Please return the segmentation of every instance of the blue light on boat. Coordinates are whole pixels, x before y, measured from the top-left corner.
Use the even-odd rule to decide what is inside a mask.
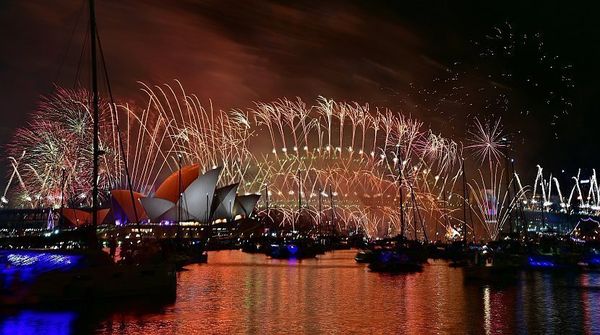
[[[536,260],[535,258],[531,257],[528,258],[529,264],[529,266],[533,267],[546,268],[551,268],[555,266],[554,262],[547,260]]]
[[[393,256],[393,253],[389,251],[381,251],[378,257],[378,260],[383,263],[387,263],[390,262]]]
[[[51,335],[68,334],[73,333],[73,325],[76,318],[76,313],[71,311],[64,311],[50,312],[42,311],[24,310],[13,316],[9,316],[0,320],[0,334],[22,334],[26,335],[33,334],[47,334]]]
[[[296,255],[298,251],[298,246],[297,246],[293,244],[289,244],[286,246],[288,253],[289,251],[290,255]]]
[[[590,265],[600,265],[600,257],[592,257],[588,259],[587,262]]]
[[[17,278],[21,281],[29,282],[40,274],[51,271],[67,271],[79,265],[82,256],[69,254],[39,251],[23,250],[6,250],[0,252],[0,276],[4,279],[2,283],[6,287],[10,286],[12,281]]]

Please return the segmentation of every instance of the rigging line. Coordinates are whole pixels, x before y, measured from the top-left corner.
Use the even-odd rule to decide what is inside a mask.
[[[66,59],[67,58],[71,47],[73,43],[74,36],[76,31],[79,26],[82,17],[84,17],[83,12],[85,5],[85,0],[82,0],[82,2],[76,17],[75,25],[73,27],[64,52],[61,58],[59,55],[59,66],[57,71],[55,75],[54,82],[57,82],[59,78],[65,63]],[[83,39],[86,40],[88,39]]]
[[[73,85],[73,88],[76,88],[80,82],[79,80],[80,78],[81,68],[83,60],[88,43],[88,38],[85,37],[89,35],[89,25],[88,23],[86,31],[84,35],[82,49],[79,58],[77,66]],[[90,99],[89,98],[89,93],[88,95],[88,100],[92,100]]]
[[[139,223],[139,217],[135,200],[132,184],[131,177],[129,173],[129,168],[122,140],[121,130],[118,122],[118,118],[115,118],[115,124],[117,131],[119,146],[123,159],[127,182],[131,199],[132,205],[134,212],[136,223]],[[114,113],[116,114],[117,110],[109,79],[107,66],[104,55],[100,37],[98,30],[96,26],[96,34],[99,50],[101,60],[101,64],[103,69],[105,80],[111,103],[114,109]]]

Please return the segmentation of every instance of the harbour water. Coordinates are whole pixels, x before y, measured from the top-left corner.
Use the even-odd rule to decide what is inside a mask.
[[[177,298],[173,301],[111,302],[72,307],[66,306],[49,309],[31,309],[1,310],[0,334],[77,334],[84,333],[107,334],[289,334],[495,334],[528,333],[559,334],[600,333],[600,273],[579,274],[530,272],[521,274],[517,282],[509,285],[491,286],[464,283],[461,269],[450,268],[444,261],[429,261],[423,272],[409,275],[390,275],[371,273],[365,266],[354,262],[355,250],[330,252],[315,259],[298,261],[272,260],[260,254],[246,254],[239,251],[210,252],[208,264],[194,265],[179,273]]]

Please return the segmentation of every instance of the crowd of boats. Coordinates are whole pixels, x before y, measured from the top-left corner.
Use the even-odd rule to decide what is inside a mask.
[[[316,257],[320,254],[338,249],[357,248],[355,262],[367,264],[371,272],[401,273],[421,272],[431,259],[445,259],[450,267],[463,268],[465,280],[501,281],[515,277],[520,271],[542,271],[577,272],[600,271],[600,244],[594,240],[585,241],[554,234],[537,234],[526,236],[504,235],[497,240],[484,243],[474,243],[461,240],[448,243],[439,241],[431,243],[409,239],[401,236],[384,239],[368,240],[359,235],[347,237],[315,236],[310,237],[301,235],[272,237],[265,235],[244,240],[238,245],[242,251],[252,253],[262,253],[273,258],[292,258],[299,259]]]
[[[207,250],[238,249],[245,253],[261,254],[274,259],[301,259],[314,258],[327,252],[352,248],[357,250],[355,262],[366,265],[371,272],[392,273],[412,273],[422,271],[431,259],[445,259],[449,267],[463,268],[465,281],[510,281],[523,271],[566,271],[573,272],[600,271],[600,246],[598,242],[577,240],[568,236],[550,235],[537,235],[526,238],[507,236],[485,243],[467,243],[463,240],[446,243],[440,241],[428,243],[399,236],[392,238],[370,240],[362,235],[320,234],[284,230],[259,234],[238,235],[229,239],[230,243],[214,242],[209,239],[175,238],[160,239],[153,237],[117,238],[100,239],[96,229],[82,227],[77,229],[56,230],[50,234],[0,239],[0,305],[12,305],[83,301],[135,296],[168,295],[174,297],[177,284],[176,273],[191,264],[208,262]]]
[[[538,235],[526,241],[522,239],[507,237],[486,243],[478,244],[459,241],[448,244],[439,242],[428,244],[405,239],[401,237],[372,243],[358,252],[355,259],[360,263],[367,263],[372,271],[383,272],[413,272],[420,271],[429,259],[446,259],[450,267],[459,267],[464,269],[464,280],[501,281],[516,277],[520,271],[566,271],[575,272],[600,271],[600,244],[593,242],[576,241],[568,237]]]
[[[439,241],[428,243],[397,236],[392,238],[369,240],[360,235],[343,237],[290,235],[273,237],[266,234],[261,236],[242,240],[238,245],[242,251],[252,253],[261,253],[273,258],[313,258],[325,252],[339,249],[354,248],[358,249],[355,259],[356,263],[365,263],[372,272],[397,273],[408,273],[421,271],[431,259],[445,259],[450,267],[463,268],[465,280],[478,280],[501,281],[515,276],[522,271],[546,271],[575,272],[600,271],[600,244],[594,240],[588,241],[574,239],[570,236],[536,234],[528,236],[506,235],[496,240],[483,243],[474,243],[461,240],[447,243]]]
[[[362,235],[340,236],[342,235],[315,235],[287,232],[268,234],[247,237],[240,240],[240,250],[247,253],[260,253],[264,254],[268,257],[276,259],[304,259],[317,257],[329,251],[338,250],[344,250],[358,247],[363,244]]]

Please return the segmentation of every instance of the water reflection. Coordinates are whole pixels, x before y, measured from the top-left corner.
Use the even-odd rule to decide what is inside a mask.
[[[55,312],[48,311],[23,310],[13,315],[6,316],[0,325],[0,334],[19,334],[26,335],[43,334],[54,335],[69,334],[72,332],[73,322],[77,313],[70,311]]]
[[[430,262],[423,272],[410,275],[386,275],[370,273],[365,266],[354,263],[352,251],[340,251],[324,255],[320,259],[296,261],[272,260],[260,255],[249,255],[234,250],[210,253],[209,264],[190,266],[188,271],[180,272],[176,302],[155,302],[118,306],[114,303],[107,306],[61,312],[43,312],[22,311],[3,317],[0,321],[0,330],[5,333],[18,334],[40,333],[53,334],[94,332],[101,334],[189,334],[204,333],[209,334],[318,333],[470,333],[475,334],[536,333],[595,333],[600,331],[600,325],[597,317],[600,313],[600,274],[570,275],[524,273],[515,285],[500,287],[463,284],[462,269],[449,268],[445,262]]]
[[[20,335],[37,334],[48,334],[52,335],[67,334],[86,334],[96,332],[100,324],[108,324],[111,328],[118,329],[117,333],[126,333],[133,325],[132,321],[141,320],[150,315],[160,316],[168,312],[165,307],[172,306],[176,302],[171,298],[160,298],[159,300],[151,299],[144,299],[136,301],[129,301],[118,304],[114,302],[100,302],[71,305],[45,306],[33,309],[0,308],[0,334]]]

